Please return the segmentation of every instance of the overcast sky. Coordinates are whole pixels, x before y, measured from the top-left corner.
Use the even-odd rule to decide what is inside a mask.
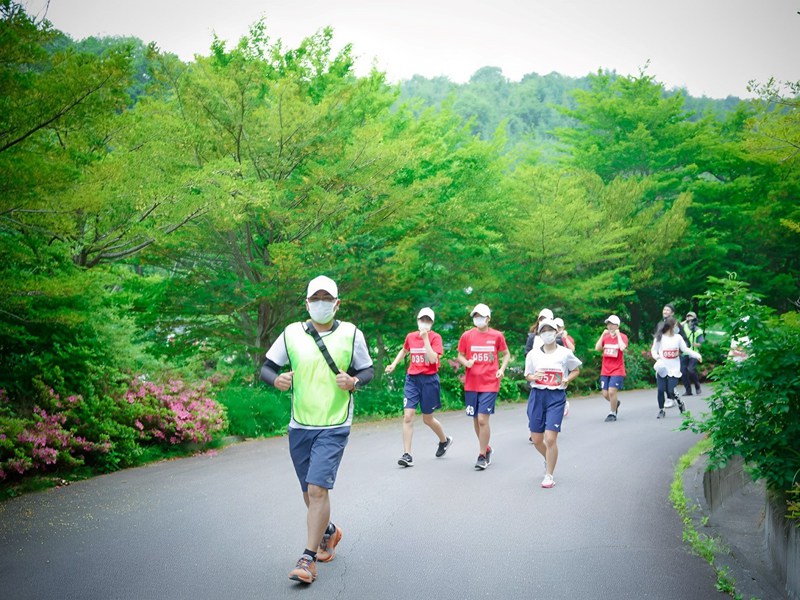
[[[634,75],[649,61],[648,73],[669,87],[686,87],[691,94],[721,98],[728,95],[749,96],[745,89],[749,80],[800,80],[800,0],[669,0],[657,3],[647,0],[229,0],[23,0],[31,15],[46,15],[54,26],[78,40],[93,35],[133,35],[189,60],[196,54],[207,55],[213,33],[234,45],[260,17],[266,17],[269,36],[291,46],[325,26],[333,26],[335,48],[352,43],[359,73],[367,72],[373,63],[396,82],[418,74],[430,77],[443,75],[456,82],[465,82],[479,67],[499,66],[507,78],[517,81],[526,73],[546,74],[555,71],[568,76],[582,76],[601,68]]]

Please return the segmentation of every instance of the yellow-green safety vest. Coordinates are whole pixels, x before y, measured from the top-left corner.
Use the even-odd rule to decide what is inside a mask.
[[[292,416],[295,422],[301,425],[317,427],[327,427],[341,425],[347,421],[352,400],[352,392],[337,387],[336,378],[312,336],[306,332],[303,323],[298,322],[289,325],[284,332],[284,339],[290,367],[294,374],[292,381]],[[329,353],[341,371],[347,372],[353,357],[356,328],[354,324],[341,321],[334,331],[322,338]]]

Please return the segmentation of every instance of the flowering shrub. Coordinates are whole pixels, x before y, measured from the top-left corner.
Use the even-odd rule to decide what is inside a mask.
[[[163,385],[139,379],[133,381],[128,389],[113,396],[103,395],[86,399],[78,395],[71,395],[64,399],[51,388],[40,385],[38,398],[30,415],[15,414],[4,392],[0,389],[0,481],[17,478],[31,472],[63,471],[86,465],[102,472],[109,471],[141,462],[145,446],[174,446],[188,442],[203,443],[211,441],[214,435],[226,431],[227,419],[224,408],[208,396],[208,390],[214,382],[203,382],[195,387],[176,379]]]
[[[207,395],[207,384],[203,383],[197,387],[188,386],[182,380],[172,380],[165,384],[157,384],[146,380],[133,385],[125,395],[125,400],[132,405],[138,405],[140,411],[133,424],[139,432],[141,439],[163,441],[173,445],[188,442],[200,443],[211,441],[213,435],[226,430],[227,422],[224,408]]]
[[[31,419],[0,417],[0,480],[6,479],[8,474],[21,475],[30,470],[43,471],[53,470],[57,467],[72,467],[83,464],[83,456],[92,452],[108,452],[108,445],[91,442],[76,433],[74,429],[66,429],[67,416],[64,412],[49,413],[44,409],[35,405]],[[77,401],[78,397],[70,397],[71,402]]]

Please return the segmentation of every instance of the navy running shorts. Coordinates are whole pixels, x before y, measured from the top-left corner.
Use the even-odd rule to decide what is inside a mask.
[[[601,390],[604,390],[612,388],[623,389],[625,376],[600,376],[600,382]]]
[[[441,407],[441,403],[440,382],[438,374],[427,375],[423,374],[406,375],[404,387],[404,409],[415,409],[419,406],[423,414],[431,414],[437,409]]]
[[[485,392],[465,391],[465,397],[466,415],[476,418],[478,414],[493,414],[495,411],[495,406],[498,395],[498,392]]]
[[[337,473],[350,433],[350,426],[325,429],[312,429],[289,428],[288,432],[290,455],[303,492],[307,492],[309,483],[327,489],[333,489]]]
[[[529,422],[529,430],[533,433],[542,433],[546,430],[560,432],[566,405],[566,390],[541,389],[533,387],[530,393],[527,406],[527,411]]]

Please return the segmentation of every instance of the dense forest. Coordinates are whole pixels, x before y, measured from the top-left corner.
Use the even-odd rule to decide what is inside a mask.
[[[320,30],[292,49],[271,38],[263,21],[235,45],[214,38],[207,54],[187,63],[135,38],[73,40],[8,0],[0,1],[0,399],[6,428],[16,427],[49,397],[95,399],[99,406],[135,375],[152,381],[177,372],[186,381],[229,368],[251,383],[265,351],[287,322],[303,317],[304,283],[321,272],[339,281],[343,316],[364,330],[380,373],[423,305],[435,307],[439,329],[451,345],[469,322],[468,310],[480,301],[493,307],[493,326],[505,331],[518,363],[528,327],[543,306],[565,319],[582,352],[589,354],[605,315],[617,313],[634,340],[646,341],[665,301],[705,314],[697,297],[708,289],[708,277],[737,277],[780,313],[797,308],[800,225],[800,125],[796,85],[753,81],[754,100],[693,98],[680,90],[668,90],[646,69],[634,77],[603,71],[575,79],[553,73],[510,82],[497,67],[483,67],[465,84],[415,77],[396,87],[379,71],[357,77],[351,47],[332,52],[333,31]]]

